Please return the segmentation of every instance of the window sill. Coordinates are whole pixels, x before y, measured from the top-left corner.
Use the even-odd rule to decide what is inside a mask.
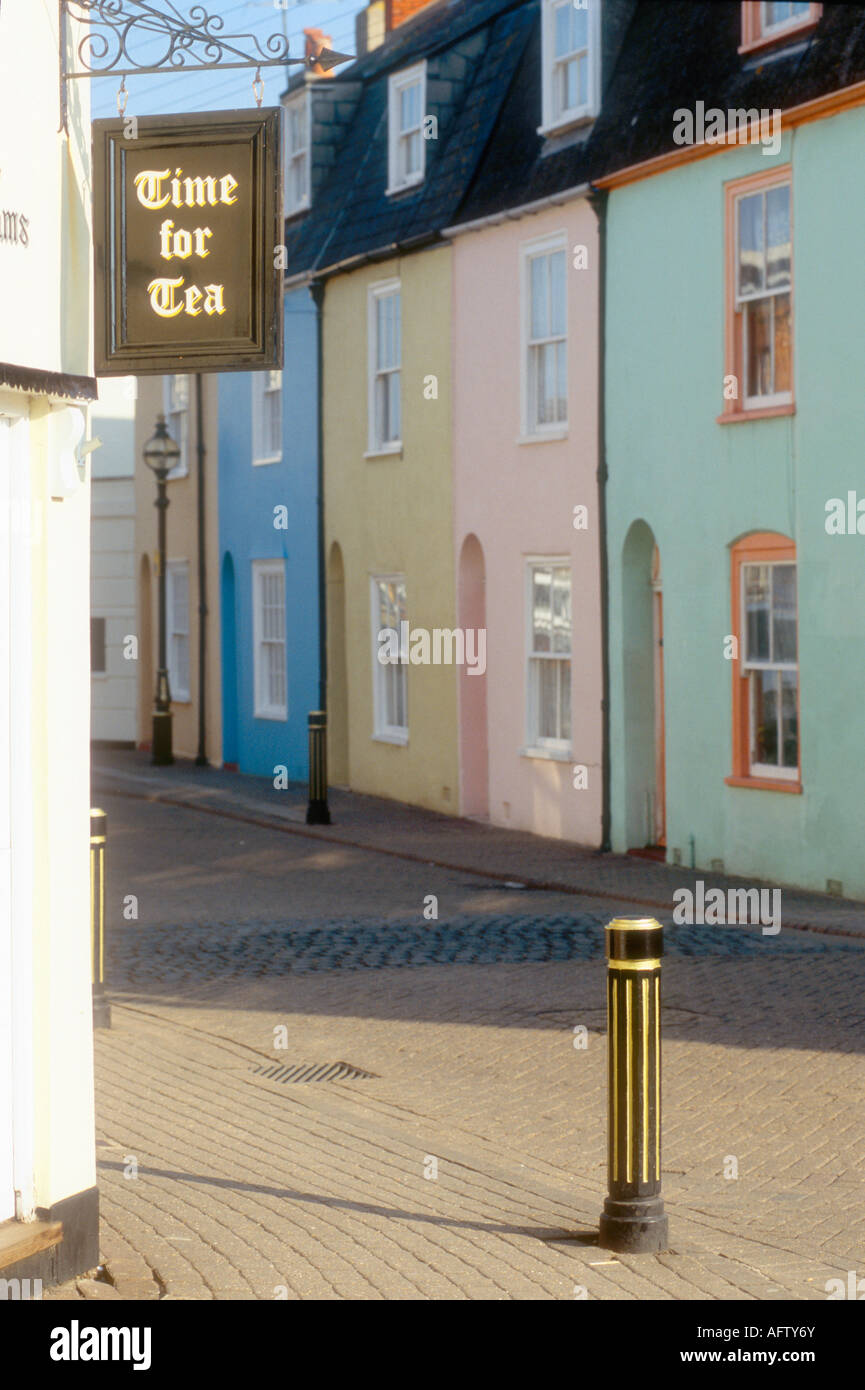
[[[287,711],[281,712],[268,712],[257,710],[254,714],[254,719],[263,720],[271,722],[288,722],[288,716]]]
[[[553,123],[543,124],[535,132],[543,138],[551,138],[580,126],[588,124],[596,119],[598,112],[587,107],[573,114],[565,116]]]
[[[775,406],[743,410],[731,411],[723,413],[716,418],[717,423],[724,425],[753,420],[795,415],[796,411],[795,402],[790,402]]]
[[[403,454],[403,450],[402,441],[392,447],[383,447],[365,452],[363,456],[365,460],[369,461],[378,459],[398,457],[401,458]]]
[[[300,203],[293,207],[285,209],[284,214],[285,220],[289,220],[310,210],[311,203],[309,198],[304,198]]]
[[[372,741],[398,746],[407,746],[409,741],[408,731],[403,734],[382,732],[373,733],[372,737]]]
[[[769,35],[763,35],[739,46],[737,51],[739,55],[749,55],[756,52],[772,49],[793,41],[797,41],[811,34],[819,22],[819,17],[811,18],[801,24],[791,26]]]
[[[541,444],[551,442],[560,442],[568,438],[569,433],[568,426],[558,429],[533,434],[524,434],[517,437],[516,442],[518,446]]]
[[[177,705],[191,705],[191,698],[188,694],[178,695],[172,694],[170,702],[172,706]]]
[[[421,175],[398,185],[386,187],[385,194],[388,197],[392,197],[415,190],[422,186],[425,180],[425,175]]]
[[[737,776],[729,776],[724,779],[725,785],[749,789],[781,792],[791,794],[802,794],[803,788],[800,781]]]
[[[282,461],[282,455],[265,458],[252,458],[252,464],[254,467],[269,466],[281,463]]]
[[[563,762],[571,762],[573,755],[572,748],[558,748],[538,746],[524,747],[519,750],[519,755],[527,759],[548,760]]]

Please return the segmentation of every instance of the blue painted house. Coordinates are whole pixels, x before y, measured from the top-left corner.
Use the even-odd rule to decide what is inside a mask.
[[[305,780],[308,773],[307,713],[319,707],[318,467],[317,309],[310,290],[300,287],[285,294],[285,371],[225,374],[219,379],[219,549],[221,572],[221,617],[224,763],[246,773],[272,777],[276,769],[286,767],[289,780]]]

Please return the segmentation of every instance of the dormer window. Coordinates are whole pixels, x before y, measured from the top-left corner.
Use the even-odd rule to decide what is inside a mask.
[[[284,180],[285,202],[285,215],[290,216],[309,207],[311,199],[310,194],[309,109],[309,94],[305,89],[285,105],[285,175]]]
[[[542,38],[543,86],[543,124],[540,132],[545,134],[593,118],[598,112],[600,83],[600,0],[543,0]]]
[[[770,46],[776,46],[790,39],[798,38],[811,31],[821,18],[823,6],[819,3],[811,3],[807,0],[744,0],[742,7],[742,43],[738,52],[745,53]]]
[[[389,180],[387,192],[391,194],[413,186],[423,181],[425,174],[425,145],[423,130],[426,96],[426,63],[424,62],[390,77],[388,122],[389,140]]]

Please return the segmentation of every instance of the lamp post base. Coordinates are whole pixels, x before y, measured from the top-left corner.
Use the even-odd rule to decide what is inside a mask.
[[[310,825],[329,825],[332,823],[327,801],[315,800],[309,800],[306,816],[306,823]]]
[[[617,1201],[608,1197],[605,1202],[599,1225],[599,1246],[617,1253],[657,1253],[668,1249],[668,1219],[664,1212],[663,1200],[659,1198],[630,1201]]]
[[[151,764],[157,766],[173,765],[172,715],[170,711],[164,712],[157,711],[153,713],[152,736],[152,751]]]

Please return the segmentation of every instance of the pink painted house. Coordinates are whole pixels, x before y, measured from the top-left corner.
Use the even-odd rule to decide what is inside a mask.
[[[487,629],[487,671],[482,679],[460,671],[460,812],[499,824],[597,847],[601,842],[602,770],[601,610],[597,494],[597,372],[598,256],[597,219],[585,195],[567,201],[453,230],[454,438],[454,516],[459,626]]]
[[[511,827],[599,848],[605,841],[601,518],[598,513],[600,225],[590,198],[590,136],[633,6],[615,3],[579,8],[562,0],[539,0],[534,26],[479,175],[457,225],[446,231],[453,244],[454,518],[459,626],[487,629],[487,671],[482,679],[459,673],[460,813]]]

